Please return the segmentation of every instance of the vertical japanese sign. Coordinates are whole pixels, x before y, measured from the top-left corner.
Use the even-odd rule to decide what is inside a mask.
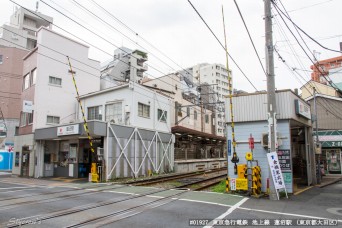
[[[235,191],[236,189],[236,179],[235,178],[231,178],[230,181],[230,190]]]
[[[277,152],[269,152],[271,153],[267,153],[267,156],[271,172],[272,177],[274,184],[276,190],[285,188],[285,185],[282,174],[281,169],[278,158]]]
[[[228,140],[228,156],[231,156],[231,140]]]
[[[290,150],[278,150],[277,153],[281,170],[283,171],[281,172],[291,172],[291,159]]]

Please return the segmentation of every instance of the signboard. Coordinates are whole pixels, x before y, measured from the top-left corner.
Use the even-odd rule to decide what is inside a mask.
[[[292,173],[288,172],[284,172],[283,175],[285,185],[290,184],[288,185],[292,185]]]
[[[290,150],[278,150],[277,154],[278,156],[280,167],[283,172],[291,172],[291,159]]]
[[[78,134],[79,134],[79,125],[77,124],[73,125],[58,127],[57,130],[57,136],[71,135]]]
[[[228,140],[228,156],[231,156],[231,140]]]
[[[28,101],[24,100],[23,103],[23,112],[26,113],[32,113],[33,109],[33,103],[32,101]]]
[[[312,119],[311,118],[310,106],[303,101],[296,99],[295,102],[295,110],[296,114],[306,118],[308,119]]]
[[[335,130],[337,131],[322,131],[318,132],[318,138],[322,148],[327,148],[342,147],[342,131],[339,131]]]
[[[274,184],[276,190],[285,188],[285,184],[283,178],[277,154],[277,152],[269,152],[271,153],[267,153],[267,156],[272,177]]]
[[[237,178],[236,181],[236,189],[239,190],[248,190],[248,181],[247,179]]]
[[[230,181],[230,189],[231,191],[235,191],[236,189],[236,179],[235,178],[231,178]]]

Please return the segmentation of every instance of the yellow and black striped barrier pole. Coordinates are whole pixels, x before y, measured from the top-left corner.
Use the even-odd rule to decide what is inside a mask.
[[[76,98],[78,102],[81,109],[83,120],[83,125],[89,141],[90,149],[92,153],[92,156],[94,159],[91,164],[91,181],[94,182],[98,182],[99,180],[99,176],[97,170],[97,159],[94,148],[93,149],[92,137],[91,137],[84,111],[82,104],[80,100],[79,94],[76,82],[74,75],[74,70],[73,72],[72,67],[69,56],[67,56],[69,66],[72,77],[73,82],[76,92],[77,96]]]

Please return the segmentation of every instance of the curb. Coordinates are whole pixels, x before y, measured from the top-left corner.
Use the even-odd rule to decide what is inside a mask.
[[[306,187],[306,188],[292,194],[296,196],[312,188],[313,188],[313,186],[310,186]]]
[[[341,178],[338,178],[334,180],[324,184],[318,185],[316,185],[317,187],[322,188],[327,186],[333,184],[342,180],[342,176]]]

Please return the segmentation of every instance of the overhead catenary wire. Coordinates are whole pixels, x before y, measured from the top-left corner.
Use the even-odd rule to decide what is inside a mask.
[[[248,28],[241,11],[236,1],[237,0],[234,0],[235,5],[239,13],[240,17],[243,22],[245,28],[250,40],[256,55],[259,61],[260,65],[262,69],[265,74],[266,78],[267,77],[267,73],[263,65],[260,57],[256,48],[253,40],[250,33]]]
[[[195,7],[191,2],[192,1],[188,0],[189,3],[194,10],[200,18],[202,21],[204,23],[211,33],[215,38],[223,49],[225,51],[226,51],[224,46],[220,40],[218,38],[204,19]],[[230,54],[229,52],[228,55],[231,59],[235,65],[243,75],[256,91],[258,91],[258,90],[255,86],[250,80],[247,76],[242,70],[235,60],[234,60]]]

